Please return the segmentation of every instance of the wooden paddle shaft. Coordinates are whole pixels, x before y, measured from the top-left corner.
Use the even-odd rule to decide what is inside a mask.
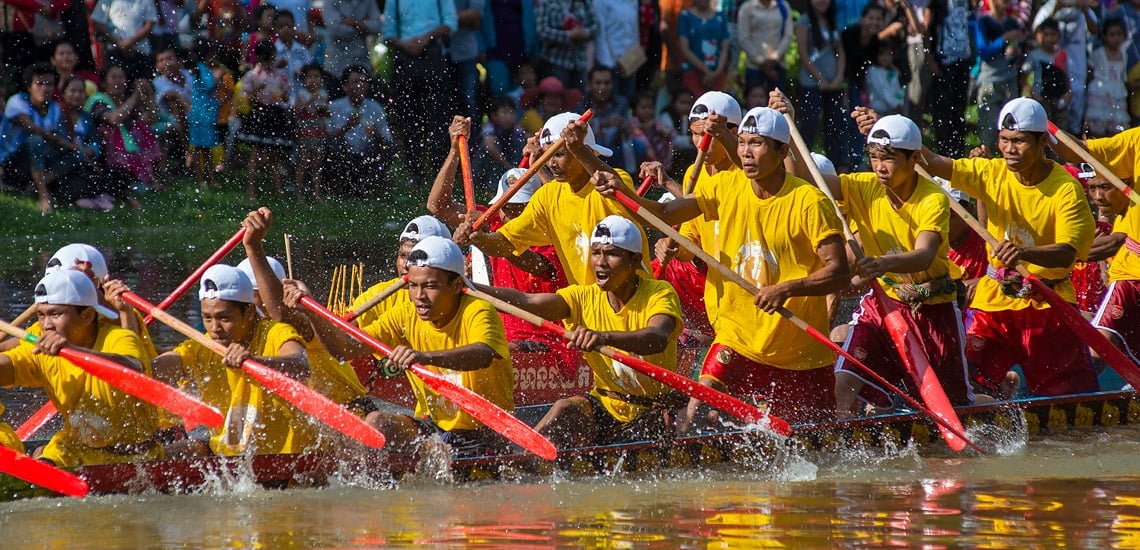
[[[405,276],[390,285],[364,303],[354,309],[344,316],[344,320],[348,321],[352,321],[392,295],[407,285],[407,277]]]
[[[685,196],[692,194],[703,167],[712,142],[713,137],[710,133],[706,132],[702,136],[690,176],[684,183],[683,192]]]
[[[1118,176],[1113,172],[1073,137],[1065,131],[1058,128],[1050,120],[1048,128],[1051,134],[1057,139],[1078,155],[1096,171],[1098,175],[1104,178],[1116,187],[1136,205],[1140,206],[1140,196]]]
[[[11,322],[11,324],[17,327],[22,327],[36,315],[38,310],[38,304],[33,303]],[[10,336],[7,334],[0,334],[0,341],[3,341]]]
[[[538,171],[546,165],[566,144],[560,137],[548,147],[538,159],[527,168],[526,172],[513,183],[496,202],[491,205],[472,225],[472,229],[479,229],[492,216],[500,210],[531,178],[536,176]],[[586,123],[593,117],[594,111],[590,109],[580,116],[576,121]]]
[[[293,279],[293,267],[291,249],[291,236],[287,232],[284,236],[285,251],[286,259],[287,275],[289,279]]]

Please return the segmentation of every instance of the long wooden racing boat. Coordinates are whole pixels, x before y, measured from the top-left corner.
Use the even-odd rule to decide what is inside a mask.
[[[438,460],[385,453],[365,456],[344,452],[156,461],[140,463],[86,466],[75,470],[89,482],[92,494],[183,493],[226,490],[255,483],[274,488],[323,486],[334,478],[370,486],[389,485],[417,472],[461,481],[495,479],[539,479],[557,472],[564,476],[588,476],[678,468],[704,467],[730,462],[746,465],[769,464],[787,448],[810,457],[812,453],[839,453],[846,449],[900,448],[909,444],[931,452],[951,452],[943,445],[933,422],[919,413],[901,412],[846,421],[794,425],[794,436],[786,439],[759,430],[733,430],[665,440],[639,441],[564,450],[556,461],[548,462],[526,455],[475,456]],[[1054,397],[1025,399],[959,408],[958,413],[978,444],[993,447],[997,439],[1029,437],[1083,427],[1108,427],[1140,423],[1140,396],[1130,390]],[[46,491],[0,474],[0,501],[51,495]],[[516,409],[519,417],[534,423],[548,406],[527,406]]]

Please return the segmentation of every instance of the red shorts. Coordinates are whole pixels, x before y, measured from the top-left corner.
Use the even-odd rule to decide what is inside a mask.
[[[830,367],[801,370],[783,369],[752,361],[721,344],[712,344],[702,366],[701,376],[714,378],[725,385],[727,393],[736,397],[757,396],[767,401],[771,414],[792,423],[834,420],[836,407],[834,370]]]
[[[997,389],[1010,368],[1016,364],[1021,366],[1029,392],[1032,396],[1052,396],[1096,391],[1098,387],[1097,378],[1085,345],[1052,309],[1022,309],[992,312],[974,311],[973,320],[967,330],[966,355],[975,381],[991,389]]]
[[[1093,320],[1093,325],[1101,329],[1109,331],[1117,335],[1123,343],[1125,353],[1129,355],[1133,361],[1140,363],[1140,281],[1134,280],[1113,281],[1109,286]]]
[[[916,313],[912,313],[910,306],[894,300],[895,305],[910,326],[951,404],[955,406],[968,405],[973,402],[973,394],[970,388],[964,348],[964,332],[961,322],[961,314],[955,302],[921,306]],[[844,349],[889,382],[908,392],[913,397],[919,400],[916,384],[903,363],[896,347],[881,317],[881,307],[873,294],[869,293],[863,297],[860,307],[854,315]],[[865,383],[859,394],[861,399],[879,408],[887,408],[892,405],[893,393],[872,380],[860,369],[841,356],[836,364],[836,372],[845,372]]]

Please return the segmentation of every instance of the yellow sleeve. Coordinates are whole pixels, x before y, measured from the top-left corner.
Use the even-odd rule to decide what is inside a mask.
[[[939,233],[942,237],[943,241],[947,241],[949,233],[950,215],[949,198],[939,190],[935,190],[926,196],[918,206],[912,221],[916,235],[921,232],[926,231]]]
[[[719,192],[725,184],[729,183],[726,179],[726,172],[722,172],[710,177],[708,185],[699,185],[695,190],[695,198],[700,209],[706,220],[711,221],[719,219]]]
[[[583,314],[582,293],[585,288],[583,285],[572,285],[559,289],[555,292],[563,299],[570,311],[570,315],[563,321],[566,326],[571,327],[582,324]]]
[[[1106,165],[1114,173],[1124,179],[1132,179],[1135,175],[1135,164],[1136,158],[1140,153],[1140,127],[1134,128],[1112,137],[1087,140],[1086,145],[1091,154]]]
[[[145,363],[147,355],[143,347],[142,341],[136,333],[127,329],[117,327],[108,331],[103,343],[101,347],[98,351],[109,354],[120,355],[131,357]]]
[[[854,220],[851,220],[850,209],[852,203],[857,204],[864,204],[863,197],[858,186],[859,181],[854,174],[846,174],[839,174],[840,191],[843,198],[836,202],[844,216],[845,214],[854,225]],[[852,227],[852,232],[856,231],[856,227]]]
[[[687,239],[699,245],[702,244],[701,236],[697,220],[696,218],[683,222],[680,226],[678,230],[681,235]]]
[[[1072,181],[1062,189],[1063,196],[1059,197],[1055,214],[1056,226],[1056,244],[1068,244],[1076,250],[1076,256],[1078,260],[1087,257],[1095,237],[1095,223],[1087,200],[1075,181]]]
[[[985,187],[987,182],[992,181],[994,176],[992,166],[994,160],[1004,163],[1002,159],[994,159],[974,158],[972,159],[954,159],[953,164],[953,169],[950,181],[951,186],[964,192],[973,198],[981,200],[986,196]]]
[[[305,341],[291,324],[280,322],[274,322],[270,328],[266,337],[266,342],[262,353],[267,356],[271,356],[280,354],[280,349],[286,342],[293,341],[304,347]]]
[[[490,346],[497,356],[504,359],[509,358],[509,350],[501,317],[489,303],[474,298],[466,297],[464,299],[473,301],[464,320],[464,328],[469,337],[469,343],[482,343]]]
[[[802,214],[805,222],[805,231],[810,239],[813,247],[817,249],[824,240],[837,235],[842,236],[843,232],[842,226],[829,200],[819,191],[812,188],[817,196],[814,200],[808,201],[807,206]]]
[[[386,311],[370,324],[361,329],[377,340],[393,347],[405,342],[403,327],[407,322],[401,320],[407,319],[409,314],[407,310],[411,306],[411,302],[402,302]]]
[[[670,339],[674,339],[679,336],[684,327],[684,323],[679,298],[673,287],[668,283],[657,285],[648,301],[646,316],[646,321],[655,315],[665,315],[675,318],[674,330],[670,335]]]
[[[42,376],[42,371],[39,364],[39,357],[33,352],[34,346],[21,342],[14,348],[3,353],[8,357],[12,364],[14,380],[13,386],[21,386],[42,387],[46,385],[46,381]]]
[[[551,199],[551,193],[554,189],[554,182],[550,182],[539,188],[532,197],[521,214],[500,227],[498,231],[513,247],[516,254],[521,254],[531,247],[555,244],[547,219],[548,215],[548,203]]]

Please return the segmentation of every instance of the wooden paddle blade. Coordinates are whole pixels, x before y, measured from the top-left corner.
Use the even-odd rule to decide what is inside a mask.
[[[225,421],[218,410],[202,402],[158,381],[110,360],[73,348],[62,348],[59,355],[86,371],[105,381],[117,389],[167,410],[183,418],[189,429],[198,426],[219,427]]]
[[[170,294],[157,305],[159,309],[165,310],[182,296],[188,290],[195,285],[207,269],[220,261],[234,248],[243,241],[245,231],[244,227],[238,231],[216,251]],[[155,320],[153,316],[148,315],[143,321],[148,327]]]
[[[1088,321],[1080,313],[1073,305],[1069,303],[1054,290],[1038,278],[1034,276],[1030,276],[1025,278],[1030,282],[1037,294],[1043,297],[1059,315],[1064,323],[1075,333],[1123,378],[1134,388],[1140,389],[1140,368],[1115,346]]]
[[[269,391],[277,395],[295,407],[362,444],[378,449],[382,448],[386,441],[383,434],[343,407],[306,385],[258,362],[248,359],[241,364],[243,371]]]
[[[29,439],[50,422],[57,412],[57,410],[53,402],[49,401],[44,405],[18,427],[15,431],[17,435],[21,440],[25,441]]]
[[[766,418],[770,429],[779,435],[792,436],[792,428],[785,420],[768,414],[736,398],[642,359],[608,348],[613,351],[602,351],[613,359],[665,385],[673,388],[713,407],[751,423],[763,425]]]
[[[920,344],[902,313],[877,283],[873,282],[871,286],[875,297],[881,305],[884,315],[884,324],[901,357],[904,366],[916,385],[923,402],[932,413],[945,421],[937,424],[943,439],[952,450],[959,452],[965,449],[967,442],[956,434],[964,432],[962,424]]]
[[[482,396],[450,381],[420,365],[413,365],[410,370],[436,392],[452,401],[475,418],[509,440],[543,459],[550,460],[557,458],[557,449],[548,439],[508,412]]]
[[[89,491],[88,483],[83,479],[75,475],[2,446],[0,446],[0,472],[7,474],[38,486],[43,487],[61,494],[74,497],[86,497]]]

